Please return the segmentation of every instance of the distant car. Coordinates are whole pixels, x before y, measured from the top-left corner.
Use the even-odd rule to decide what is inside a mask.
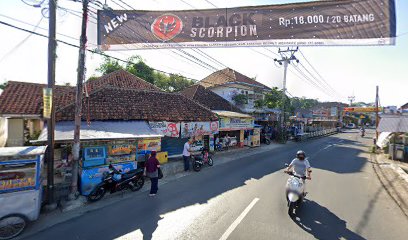
[[[346,125],[346,128],[353,129],[357,128],[355,127],[357,126],[353,123],[350,123]]]

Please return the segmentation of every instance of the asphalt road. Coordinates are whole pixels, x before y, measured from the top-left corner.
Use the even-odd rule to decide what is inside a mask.
[[[408,220],[388,195],[374,173],[367,151],[371,136],[362,139],[357,132],[340,134],[299,144],[294,149],[293,145],[233,161],[226,164],[204,169],[198,173],[183,177],[161,186],[158,195],[152,198],[143,193],[110,206],[90,212],[69,221],[54,226],[26,239],[152,239],[311,239],[408,239]],[[288,176],[282,172],[285,163],[290,161],[300,147],[309,155],[311,164],[314,169],[312,179],[307,184],[308,197],[297,218],[292,219],[288,216],[284,193],[284,186]]]

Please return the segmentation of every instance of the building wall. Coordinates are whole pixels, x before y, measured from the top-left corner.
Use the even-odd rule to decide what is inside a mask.
[[[0,118],[0,147],[4,147],[6,146],[7,138],[7,124],[8,126],[7,121],[8,123],[7,118]]]
[[[22,119],[8,119],[7,139],[7,141],[6,146],[10,147],[11,146],[24,146],[24,120]]]
[[[243,111],[247,112],[251,112],[255,111],[255,101],[258,99],[263,99],[265,95],[261,92],[255,92],[254,88],[246,85],[232,84],[228,84],[230,85],[223,86],[219,86],[209,89],[212,91],[223,98],[232,103],[235,104],[233,100],[232,99],[234,95],[239,94],[244,94],[248,95],[248,104],[244,104],[243,106],[239,106]]]

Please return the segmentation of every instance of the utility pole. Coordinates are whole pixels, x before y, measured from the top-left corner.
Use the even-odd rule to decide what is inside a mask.
[[[352,103],[354,102],[355,98],[354,94],[353,96],[349,96],[348,99],[350,102],[350,107],[352,107]]]
[[[378,141],[378,130],[377,130],[379,123],[379,112],[378,114],[379,110],[379,86],[376,86],[376,100],[375,104],[376,110],[376,138]]]
[[[281,140],[282,142],[286,142],[286,130],[285,126],[286,122],[286,118],[285,114],[286,108],[286,98],[287,98],[286,94],[287,88],[286,90],[287,74],[287,69],[291,61],[295,61],[299,64],[299,60],[295,57],[295,53],[298,51],[298,47],[295,48],[297,49],[293,49],[287,48],[287,50],[281,50],[279,47],[279,54],[281,55],[281,59],[276,59],[275,57],[274,61],[279,63],[279,65],[283,65],[284,67],[283,88],[283,97],[282,95],[283,101],[283,105],[281,109],[282,112],[280,120],[280,130]]]
[[[77,86],[76,90],[75,111],[75,125],[74,132],[73,155],[73,161],[72,178],[70,199],[75,199],[77,195],[78,188],[77,184],[78,180],[78,168],[80,156],[80,133],[81,121],[82,103],[83,87],[83,83],[85,79],[85,65],[87,36],[86,36],[88,17],[88,4],[89,0],[82,0],[82,5],[83,11],[81,32],[79,53],[77,75]]]
[[[56,38],[56,16],[57,0],[49,0],[49,26],[48,49],[48,69],[47,74],[48,82],[47,86],[51,91],[51,112],[50,117],[47,121],[47,131],[48,135],[47,146],[48,144],[46,157],[47,163],[47,208],[52,209],[56,207],[54,196],[54,146],[55,142],[54,139],[55,117],[54,99],[55,91],[54,93],[55,80],[56,58],[56,49],[57,45]]]

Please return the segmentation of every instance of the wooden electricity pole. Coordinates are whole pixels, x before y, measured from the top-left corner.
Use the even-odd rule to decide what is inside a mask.
[[[376,140],[378,140],[378,136],[379,134],[377,128],[378,130],[379,120],[379,86],[376,86],[376,100],[375,104],[376,110]]]
[[[73,155],[73,164],[72,175],[71,192],[70,199],[76,198],[78,188],[77,184],[78,180],[78,168],[80,156],[80,133],[81,121],[82,103],[83,87],[83,83],[85,79],[85,64],[87,36],[86,36],[88,17],[88,4],[89,0],[82,0],[82,5],[83,11],[81,32],[79,53],[77,75],[76,97],[75,102],[75,125],[74,132]]]
[[[47,86],[51,91],[51,111],[50,118],[47,119],[47,131],[48,135],[46,161],[47,159],[47,204],[50,209],[54,208],[55,203],[54,194],[54,142],[55,114],[54,101],[53,101],[55,93],[54,91],[55,81],[56,57],[56,49],[57,45],[56,38],[56,16],[57,0],[49,0],[49,26],[48,49],[48,70],[47,74],[48,82]]]

